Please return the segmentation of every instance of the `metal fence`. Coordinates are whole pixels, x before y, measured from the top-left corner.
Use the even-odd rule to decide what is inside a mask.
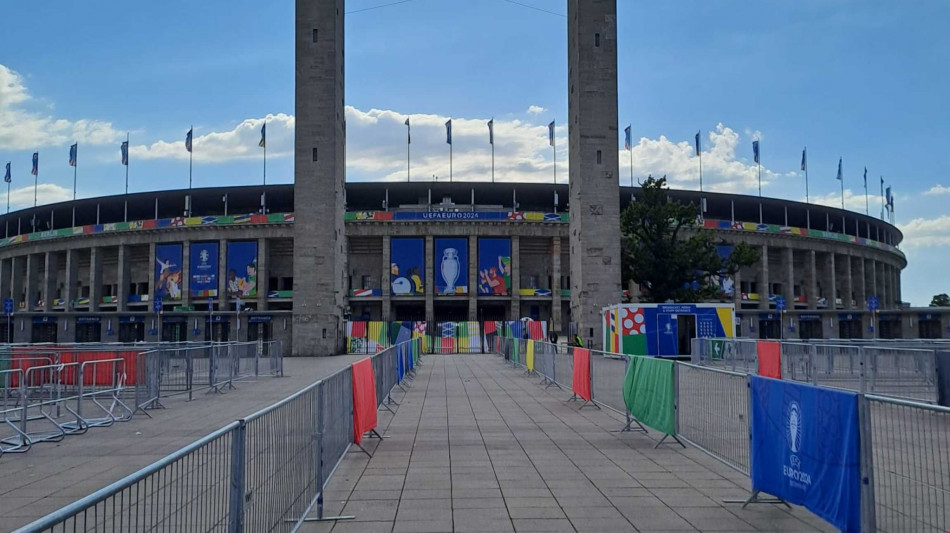
[[[689,443],[744,474],[750,474],[750,449],[749,434],[750,428],[748,375],[724,370],[707,368],[691,364],[676,364],[677,420],[678,435]]]
[[[234,422],[153,464],[45,517],[19,529],[16,533],[83,531],[186,531],[269,532],[296,531],[314,510],[317,517],[323,518],[323,490],[353,442],[353,396],[351,367],[347,366],[287,398],[252,415]],[[374,371],[386,374],[376,380],[378,401],[385,399],[399,380],[397,370],[397,346],[372,356]],[[421,339],[414,339],[414,349],[421,351]]]

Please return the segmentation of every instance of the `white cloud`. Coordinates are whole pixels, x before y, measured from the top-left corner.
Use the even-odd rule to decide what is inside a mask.
[[[546,111],[546,108],[540,106],[534,105],[530,105],[526,112],[530,115],[538,115]]]
[[[950,194],[950,187],[938,184],[933,186],[929,190],[924,193],[925,195],[932,196]]]
[[[113,128],[111,123],[96,120],[82,119],[73,121],[57,117],[31,109],[32,98],[21,75],[0,63],[0,149],[13,150],[26,150],[51,146],[59,146],[74,142],[93,144],[104,144],[118,141],[121,135]]]
[[[193,140],[193,152],[194,160],[200,162],[223,162],[253,158],[261,158],[263,149],[259,146],[261,126],[267,121],[267,157],[281,157],[293,154],[294,138],[294,117],[282,113],[261,118],[246,119],[228,131],[203,133],[197,128]],[[170,141],[161,140],[149,145],[133,145],[130,149],[130,159],[168,159],[189,160],[189,154],[184,147],[184,141],[187,130],[183,130],[180,140]]]
[[[942,215],[934,219],[917,218],[912,220],[899,226],[905,237],[902,243],[902,247],[926,247],[945,246],[950,245],[950,216],[946,215]]]
[[[56,203],[66,201],[72,199],[72,190],[55,184],[47,183],[39,183],[36,187],[35,191],[37,204],[42,205]],[[25,187],[14,188],[10,190],[10,203],[11,211],[13,210],[33,207],[34,203],[34,186],[30,185]],[[5,202],[6,200],[5,195],[0,196],[0,202]]]

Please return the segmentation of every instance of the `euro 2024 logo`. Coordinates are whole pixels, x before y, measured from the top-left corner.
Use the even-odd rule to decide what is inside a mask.
[[[201,250],[199,254],[200,261],[205,264],[209,262],[210,256],[208,250]]]
[[[789,464],[783,467],[783,473],[789,480],[793,486],[804,489],[811,485],[810,474],[802,471],[801,459],[798,456],[802,448],[803,422],[801,408],[797,402],[792,401],[788,403],[786,411],[786,439],[790,451]]]

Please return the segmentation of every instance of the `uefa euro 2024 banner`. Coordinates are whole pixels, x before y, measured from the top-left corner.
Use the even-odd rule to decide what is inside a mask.
[[[760,377],[752,375],[751,379],[752,401],[751,479],[753,491],[761,491],[807,508],[845,533],[861,533],[860,504],[861,490],[859,453],[860,449],[857,394]]]
[[[154,292],[156,300],[169,301],[180,301],[182,297],[182,262],[183,244],[161,244],[156,246],[156,254],[155,277],[156,283]]]
[[[511,243],[509,238],[480,238],[478,242],[478,294],[487,295],[509,295],[511,288]]]
[[[257,241],[237,241],[227,243],[227,293],[229,298],[256,298],[258,293],[257,258]]]
[[[463,295],[468,293],[468,241],[464,238],[435,238],[435,285],[437,294],[453,294]]]
[[[217,242],[205,242],[201,243],[192,243],[190,247],[189,290],[192,297],[216,297],[218,290],[218,258],[219,248]]]
[[[391,243],[391,292],[393,296],[419,296],[424,294],[425,286],[425,241],[421,238],[392,238]]]

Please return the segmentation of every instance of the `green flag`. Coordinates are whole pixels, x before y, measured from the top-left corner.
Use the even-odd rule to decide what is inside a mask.
[[[623,391],[625,403],[628,410],[637,420],[649,427],[668,435],[675,435],[674,384],[674,362],[651,357],[631,357],[624,382]]]

